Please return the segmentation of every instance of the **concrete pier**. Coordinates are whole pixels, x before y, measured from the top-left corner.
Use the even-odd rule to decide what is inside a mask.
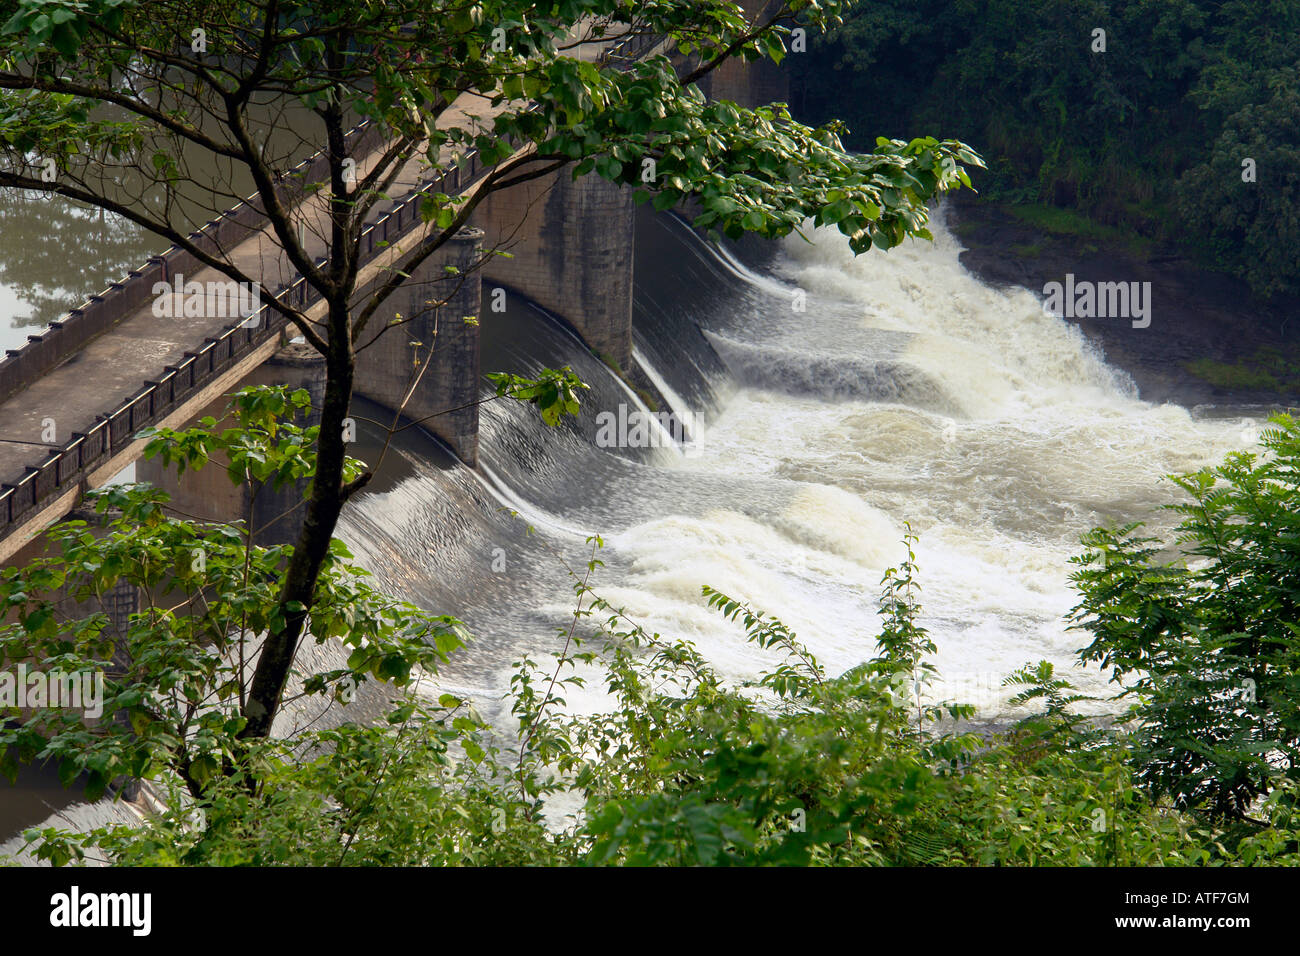
[[[483,254],[484,231],[476,228],[465,228],[428,258],[376,315],[358,345],[354,392],[401,414],[445,442],[460,459],[471,466],[477,462],[479,416],[477,405],[480,381],[479,323],[481,319],[481,272],[476,268]]]
[[[750,62],[732,58],[723,63],[706,77],[701,84],[701,89],[710,99],[727,100],[748,108],[754,108],[772,103],[789,101],[789,75],[783,64],[779,65],[765,58]],[[738,0],[751,22],[760,17],[768,18],[777,5],[770,0]],[[795,56],[806,55],[802,53],[788,53]],[[791,41],[787,38],[787,48]]]
[[[616,185],[591,174],[573,181],[571,168],[492,194],[476,211],[475,222],[485,233],[485,246],[510,252],[510,258],[494,256],[484,266],[485,321],[491,321],[490,304],[494,285],[519,293],[568,322],[595,354],[624,368],[631,362],[634,214],[632,189]]]

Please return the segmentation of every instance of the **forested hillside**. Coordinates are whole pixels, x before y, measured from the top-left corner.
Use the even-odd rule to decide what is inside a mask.
[[[1102,224],[1158,239],[1176,239],[1205,263],[1244,278],[1261,297],[1300,290],[1300,57],[1300,0],[1265,2],[1194,0],[882,0],[861,6],[808,57],[792,57],[799,74],[792,101],[810,120],[841,116],[851,128],[850,144],[868,149],[881,129],[903,137],[938,128],[979,148],[990,164],[975,182],[985,197],[1009,203],[1074,210]]]

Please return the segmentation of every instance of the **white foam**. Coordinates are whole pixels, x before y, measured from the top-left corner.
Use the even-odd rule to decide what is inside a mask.
[[[1080,534],[1096,524],[1141,519],[1160,529],[1173,523],[1160,506],[1176,498],[1162,475],[1201,467],[1241,444],[1242,421],[1195,421],[1184,409],[1139,401],[1127,377],[1109,368],[1073,326],[1048,314],[1027,291],[1000,292],[983,285],[957,261],[960,246],[941,220],[932,227],[936,240],[854,258],[837,232],[817,229],[811,242],[787,240],[781,278],[809,291],[808,311],[743,348],[770,352],[784,362],[823,363],[856,351],[868,362],[872,334],[883,331],[910,335],[897,361],[918,367],[961,405],[952,415],[904,404],[741,389],[679,467],[718,476],[772,482],[771,505],[755,508],[752,487],[727,507],[713,507],[701,517],[654,518],[611,539],[611,546],[632,559],[633,573],[610,588],[652,627],[697,641],[705,655],[736,676],[756,672],[764,656],[743,643],[741,632],[705,610],[698,586],[708,584],[781,618],[833,668],[850,666],[870,654],[881,574],[902,559],[901,530],[907,521],[922,535],[918,553],[924,622],[940,647],[937,662],[948,681],[935,692],[977,690],[986,710],[999,711],[1001,677],[1022,664],[1045,658],[1068,670],[1084,689],[1101,696],[1112,692],[1101,673],[1072,671],[1074,651],[1089,640],[1063,620],[1077,600],[1068,579]],[[861,313],[861,342],[849,336],[828,352],[815,331],[819,313],[843,314],[847,304]]]

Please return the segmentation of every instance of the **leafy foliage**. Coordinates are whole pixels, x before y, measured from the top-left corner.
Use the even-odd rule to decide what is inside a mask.
[[[495,387],[497,397],[507,397],[536,406],[546,424],[554,426],[565,416],[577,416],[580,406],[579,393],[590,388],[566,365],[561,370],[543,369],[535,380],[509,373],[489,373],[486,377]]]
[[[13,0],[0,13],[0,187],[87,204],[143,227],[231,279],[261,290],[261,299],[325,358],[326,380],[311,492],[279,600],[285,626],[267,633],[242,712],[247,736],[269,735],[341,509],[372,474],[345,475],[344,433],[363,335],[387,300],[467,224],[476,207],[494,193],[554,174],[593,175],[631,187],[635,198],[662,208],[691,205],[697,226],[716,234],[786,236],[807,221],[836,225],[857,252],[927,235],[928,200],[970,183],[964,167],[981,160],[956,140],[881,140],[867,156],[846,152],[833,122],[814,129],[795,121],[782,103],[755,109],[706,98],[700,85],[729,59],[781,61],[793,23],[819,31],[841,20],[841,0],[789,0],[752,17],[730,0],[558,0],[541,5],[510,0],[315,0],[306,3],[222,0]],[[422,224],[389,256],[380,282],[361,282],[364,238],[392,189],[410,172],[451,185],[419,196]],[[224,216],[233,199],[248,194],[263,217],[276,256],[316,294],[290,298],[273,285],[263,257],[231,256],[234,243],[201,240],[195,224]],[[577,406],[576,387],[561,376],[503,386],[529,395],[551,423]],[[636,42],[644,56],[624,56],[622,41]],[[324,302],[323,316],[308,317],[306,302]],[[362,119],[369,125],[359,139],[348,137]]]
[[[772,662],[751,679],[725,680],[690,643],[647,632],[595,593],[589,579],[601,566],[595,538],[589,566],[573,576],[577,602],[563,652],[550,664],[526,658],[517,663],[510,697],[519,728],[513,739],[455,696],[407,695],[381,727],[346,725],[287,741],[256,741],[252,749],[258,782],[252,789],[237,775],[218,776],[198,794],[173,789],[163,809],[138,826],[110,826],[83,835],[52,829],[27,834],[56,863],[103,857],[121,864],[178,865],[1179,865],[1295,861],[1295,830],[1288,802],[1269,803],[1273,827],[1232,839],[1209,823],[1153,804],[1127,767],[1127,738],[1074,729],[1073,692],[1043,664],[1013,677],[1031,683],[1024,700],[1048,696],[1049,712],[1001,735],[938,730],[938,717],[971,717],[970,709],[953,705],[915,709],[893,680],[900,660],[923,665],[925,639],[899,625],[918,613],[909,534],[909,559],[886,577],[881,654],[834,677],[781,621],[707,587],[705,599]],[[564,695],[595,675],[604,683],[609,704],[594,715],[569,713]],[[1034,720],[1052,722],[1055,733],[1039,733]],[[576,804],[566,823],[558,815]]]
[[[924,232],[928,198],[969,182],[963,166],[981,163],[962,143],[925,138],[880,141],[874,152],[861,157],[844,151],[834,123],[814,129],[794,121],[783,104],[751,110],[730,102],[706,100],[697,85],[723,58],[782,60],[793,23],[817,31],[839,22],[846,5],[838,0],[790,0],[753,22],[727,0],[675,0],[630,4],[622,0],[565,0],[540,7],[511,0],[470,3],[418,0],[385,3],[325,2],[275,4],[230,0],[140,3],[135,0],[18,0],[0,34],[6,73],[0,71],[0,139],[18,170],[30,152],[57,159],[62,177],[90,184],[92,169],[147,171],[152,191],[172,192],[182,179],[177,147],[186,144],[257,167],[260,157],[248,152],[254,133],[269,133],[254,100],[268,94],[294,100],[331,123],[343,116],[373,120],[435,168],[452,168],[475,150],[484,166],[501,166],[503,184],[522,168],[573,164],[574,177],[589,172],[636,188],[637,198],[662,209],[695,199],[698,226],[726,234],[786,235],[806,220],[838,225],[859,252]],[[577,33],[596,44],[638,35],[665,39],[665,52],[631,63],[595,63],[572,43]],[[465,197],[429,196],[423,214],[442,231],[459,225]],[[335,207],[369,209],[383,194],[387,172],[383,169]],[[114,84],[122,71],[157,77],[163,99],[156,103]],[[477,117],[445,112],[466,91],[479,95],[491,108]],[[230,130],[207,131],[197,120],[204,113],[229,119]],[[693,70],[674,66],[669,53],[699,58]],[[201,49],[193,50],[195,30],[203,32]],[[168,70],[190,80],[167,80]]]
[[[1176,561],[1161,560],[1164,543],[1140,534],[1139,525],[1095,530],[1086,536],[1074,578],[1082,596],[1074,621],[1094,636],[1081,658],[1112,670],[1139,723],[1138,778],[1156,794],[1170,795],[1179,807],[1203,809],[1220,816],[1243,818],[1259,798],[1295,781],[1300,773],[1300,608],[1295,583],[1300,562],[1300,426],[1289,416],[1277,416],[1261,438],[1262,452],[1231,453],[1221,466],[1174,478],[1190,500],[1172,507],[1183,517],[1175,532],[1182,556]]]
[[[284,610],[277,598],[293,546],[258,547],[243,521],[205,525],[170,514],[166,492],[138,485],[111,485],[89,494],[101,522],[63,521],[48,531],[49,553],[25,568],[6,568],[0,578],[0,605],[11,622],[0,628],[0,666],[30,661],[46,672],[105,675],[103,715],[92,721],[80,710],[48,705],[23,714],[12,707],[0,729],[0,770],[13,778],[18,761],[55,760],[65,785],[84,773],[88,797],[95,798],[117,777],[181,781],[196,799],[220,776],[246,774],[241,707],[247,692],[247,667],[265,636],[284,627]],[[346,546],[334,539],[309,613],[311,637],[318,643],[338,639],[350,650],[345,668],[304,676],[304,693],[346,694],[370,679],[405,686],[422,671],[431,672],[466,638],[458,621],[426,612],[377,592],[351,564]],[[218,432],[212,418],[185,432],[154,431],[146,451],[183,470],[222,460],[233,481],[282,483],[312,476],[314,430],[289,420],[307,401],[307,392],[263,387],[240,391],[229,404],[235,426]],[[139,592],[144,607],[115,628],[104,601],[118,587]],[[91,612],[67,614],[68,606]]]
[[[397,690],[388,720],[376,726],[345,723],[283,739],[240,739],[238,650],[259,631],[277,627],[276,576],[284,572],[284,549],[251,547],[239,525],[203,525],[167,516],[164,495],[129,485],[102,491],[98,503],[122,509],[101,535],[77,523],[53,535],[63,553],[6,573],[0,593],[15,617],[0,635],[4,662],[35,658],[42,666],[111,672],[103,722],[55,708],[5,715],[3,762],[55,758],[69,782],[80,774],[93,797],[116,777],[142,776],[163,802],[142,824],[74,833],[51,827],[26,834],[39,856],[57,864],[93,859],[148,865],[1247,865],[1300,863],[1300,832],[1295,815],[1297,710],[1294,569],[1300,469],[1300,424],[1280,415],[1263,437],[1263,454],[1234,453],[1219,467],[1176,479],[1189,496],[1176,537],[1185,557],[1174,562],[1135,526],[1089,533],[1075,576],[1082,598],[1074,622],[1094,635],[1079,659],[1111,669],[1133,707],[1120,721],[1083,718],[1073,707],[1085,699],[1046,661],[1009,674],[1013,707],[1044,706],[1004,730],[980,730],[968,705],[929,699],[935,646],[921,625],[914,534],[906,532],[906,559],[884,574],[875,654],[836,676],[795,633],[771,615],[706,586],[701,597],[752,643],[763,663],[751,676],[725,677],[690,642],[649,632],[600,596],[591,583],[603,566],[596,537],[586,567],[570,571],[576,603],[558,656],[517,661],[508,697],[515,727],[492,726],[467,701],[422,682],[465,639],[458,623],[379,596],[336,548],[310,619],[317,639],[337,637],[353,650],[344,670],[304,676],[303,690],[348,699],[341,685],[380,679]],[[210,421],[186,433],[158,432],[150,448],[183,468],[226,459],[269,481],[310,475],[307,430],[290,420],[305,398],[279,390],[240,393],[231,405],[242,426],[218,433]],[[58,620],[57,592],[97,596],[123,578],[145,588],[151,599],[115,637],[102,611]],[[592,714],[569,707],[567,696],[598,680],[606,702]],[[195,566],[196,545],[210,556]]]

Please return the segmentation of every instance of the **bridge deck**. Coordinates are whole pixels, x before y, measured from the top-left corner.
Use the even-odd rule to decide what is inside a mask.
[[[86,432],[105,413],[114,409],[139,392],[144,382],[159,379],[168,365],[174,365],[232,324],[231,317],[155,317],[150,302],[123,320],[108,333],[99,336],[33,384],[0,403],[0,482],[11,482],[46,459],[52,447],[62,447],[74,432]],[[258,277],[271,289],[296,278],[269,225],[228,252],[227,258],[247,275]],[[327,196],[322,190],[295,207],[295,217],[305,225],[309,252],[316,257],[326,253]],[[442,124],[462,124],[468,115],[487,116],[485,100],[463,96],[439,118]],[[400,196],[419,180],[419,159],[407,163],[389,193]],[[226,281],[228,277],[209,267],[185,278],[186,282]],[[364,177],[382,153],[382,146],[357,162],[358,178]],[[53,419],[57,431],[53,442],[42,441],[43,420]],[[377,205],[371,219],[382,215],[382,203]]]
[[[0,404],[0,482],[12,483],[23,476],[28,467],[37,467],[48,458],[51,446],[63,446],[75,432],[87,432],[103,414],[112,411],[137,394],[146,381],[161,378],[167,366],[179,364],[188,352],[195,352],[233,323],[231,317],[155,317],[151,301],[86,345],[46,375]],[[290,282],[294,276],[268,226],[231,250],[227,258],[249,276],[260,277],[269,289]],[[324,193],[316,193],[298,206],[295,213],[307,224],[309,248],[314,256],[324,253],[324,242],[312,241],[326,213]],[[185,275],[185,282],[225,281],[228,277],[209,267],[194,275]],[[41,440],[47,418],[56,426],[53,443]],[[404,172],[399,193],[415,182],[414,172]],[[372,165],[377,153],[357,163],[360,176]]]

